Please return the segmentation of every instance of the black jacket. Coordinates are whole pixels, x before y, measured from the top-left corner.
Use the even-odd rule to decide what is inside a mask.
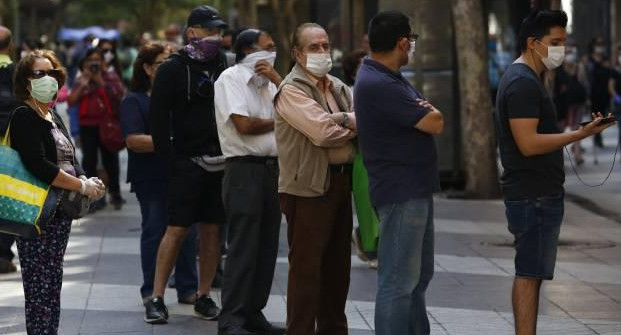
[[[32,109],[28,105],[24,107],[19,106],[14,113],[10,122],[10,135],[11,147],[17,151],[26,169],[36,177],[50,185],[59,172],[60,168],[57,163],[57,148],[51,130],[54,126],[49,122],[42,118]],[[58,114],[52,110],[54,122],[67,138],[71,139],[67,130]],[[84,171],[76,160],[74,166],[77,175],[85,175]]]
[[[214,101],[214,83],[226,67],[226,59],[224,54],[220,54],[213,60],[207,63],[198,62],[192,59],[182,50],[179,54],[174,54],[158,68],[151,95],[150,123],[154,145],[156,153],[173,162],[177,158],[186,158],[206,155],[217,156],[222,155],[217,132]]]

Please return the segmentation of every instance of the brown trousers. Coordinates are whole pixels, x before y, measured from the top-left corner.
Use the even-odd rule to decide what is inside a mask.
[[[287,333],[295,335],[347,335],[348,329],[345,308],[350,281],[352,214],[351,193],[351,176],[332,172],[331,177],[331,185],[325,196],[315,197],[301,197],[284,193],[280,194],[281,209],[285,215],[288,223],[289,265],[287,300]]]

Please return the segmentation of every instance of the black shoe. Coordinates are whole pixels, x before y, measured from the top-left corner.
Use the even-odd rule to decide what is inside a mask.
[[[110,202],[113,206],[114,210],[118,210],[122,209],[123,204],[127,202],[122,198],[120,194],[113,194],[111,197]]]
[[[258,333],[253,332],[236,325],[237,326],[233,326],[221,329],[218,330],[218,335],[255,335]]]
[[[0,274],[5,274],[10,273],[18,271],[17,270],[16,266],[10,261],[4,259],[0,259]]]
[[[269,322],[264,320],[257,322],[250,322],[246,323],[245,328],[249,331],[262,335],[281,335],[285,334],[286,330],[285,328],[277,327],[273,325]]]
[[[201,295],[196,301],[194,305],[194,309],[195,313],[198,317],[203,319],[212,321],[217,319],[220,312],[220,308],[218,308],[213,300],[207,295]]]
[[[144,319],[145,322],[151,324],[166,324],[168,319],[168,311],[164,303],[163,298],[156,297],[153,298],[145,304],[146,312]]]

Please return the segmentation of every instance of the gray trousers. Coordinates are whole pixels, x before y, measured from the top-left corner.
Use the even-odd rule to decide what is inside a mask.
[[[266,321],[261,311],[266,305],[270,294],[278,250],[281,215],[278,192],[278,163],[275,158],[266,162],[254,161],[226,161],[222,192],[228,227],[228,251],[224,274],[222,292],[222,310],[219,320],[219,328],[227,328],[233,325],[261,324]]]

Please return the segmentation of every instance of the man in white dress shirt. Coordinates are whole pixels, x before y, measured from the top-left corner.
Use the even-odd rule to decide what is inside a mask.
[[[222,192],[228,227],[228,251],[222,290],[223,307],[219,321],[219,334],[284,334],[284,329],[271,325],[261,312],[268,302],[277,256],[281,217],[278,192],[278,162],[274,128],[274,111],[273,98],[282,79],[273,67],[276,56],[275,45],[270,35],[263,31],[255,29],[247,29],[239,34],[235,42],[236,65],[224,71],[215,84],[215,97],[216,117],[221,148],[226,160]]]

